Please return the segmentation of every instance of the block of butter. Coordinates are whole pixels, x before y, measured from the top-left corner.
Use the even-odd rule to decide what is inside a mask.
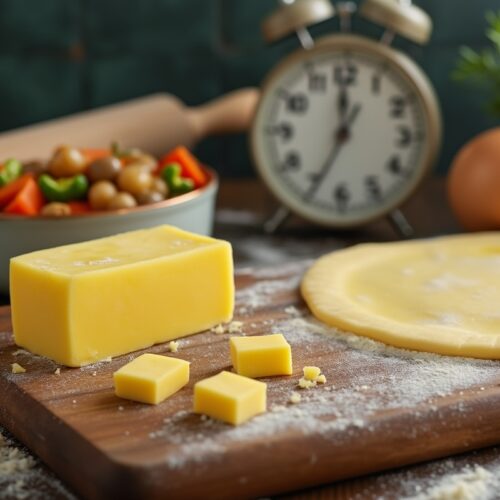
[[[160,226],[152,229],[135,231],[101,239],[34,252],[13,258],[10,265],[10,285],[13,329],[16,343],[34,353],[45,356],[67,366],[80,366],[147,347],[151,345],[198,332],[231,319],[234,305],[234,288],[232,250],[228,242],[193,234],[168,226]]]

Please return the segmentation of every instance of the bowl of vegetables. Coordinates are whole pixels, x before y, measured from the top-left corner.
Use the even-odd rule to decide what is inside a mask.
[[[121,149],[116,143],[108,149],[84,149],[67,146],[58,147],[48,161],[23,161],[11,158],[0,165],[0,292],[8,294],[8,270],[10,257],[40,249],[88,240],[137,229],[169,224],[201,234],[211,234],[218,181],[216,173],[203,165],[183,146],[177,147],[159,159],[137,148]]]

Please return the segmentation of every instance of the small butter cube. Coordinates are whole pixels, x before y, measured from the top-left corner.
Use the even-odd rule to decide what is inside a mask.
[[[288,375],[292,374],[292,361],[291,348],[282,334],[272,334],[274,335],[243,337],[231,337],[230,342],[231,357],[234,369],[238,374],[253,378],[280,375]]]
[[[326,376],[323,374],[322,374],[317,377],[316,382],[320,384],[325,384],[326,382]]]
[[[26,369],[19,364],[18,363],[15,363],[11,364],[11,372],[14,374],[26,373]]]
[[[121,368],[113,374],[116,395],[123,398],[150,404],[157,404],[176,392],[189,382],[189,363],[183,360],[154,354],[143,354]]]
[[[306,366],[303,368],[304,378],[307,380],[315,381],[319,376],[321,372],[320,368],[315,366]]]
[[[34,252],[11,259],[10,274],[13,332],[18,345],[68,366],[80,366],[133,351],[205,330],[232,318],[234,299],[234,285],[231,246],[227,242],[186,232],[170,226],[159,226],[154,228],[126,233],[101,239]]]
[[[196,383],[194,387],[194,412],[204,414],[216,419],[235,425],[240,424],[254,416],[266,411],[266,384],[262,382],[253,380],[227,371],[223,371],[217,375]]]

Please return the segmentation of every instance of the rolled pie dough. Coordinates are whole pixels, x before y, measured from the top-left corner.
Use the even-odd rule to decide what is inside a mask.
[[[500,359],[500,233],[483,233],[470,235],[449,236],[430,240],[377,244],[365,244],[334,252],[317,260],[304,276],[301,287],[302,295],[315,316],[329,325],[398,347],[443,354],[495,359]]]

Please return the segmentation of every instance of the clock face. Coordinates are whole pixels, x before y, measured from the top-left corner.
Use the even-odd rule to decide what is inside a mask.
[[[364,38],[352,36],[337,36],[309,51],[302,51],[283,62],[273,73],[265,86],[254,123],[252,138],[254,158],[262,176],[276,196],[294,211],[319,223],[334,226],[354,226],[386,213],[396,207],[416,188],[435,155],[440,135],[439,111],[433,92],[425,77],[413,62],[400,53]]]

